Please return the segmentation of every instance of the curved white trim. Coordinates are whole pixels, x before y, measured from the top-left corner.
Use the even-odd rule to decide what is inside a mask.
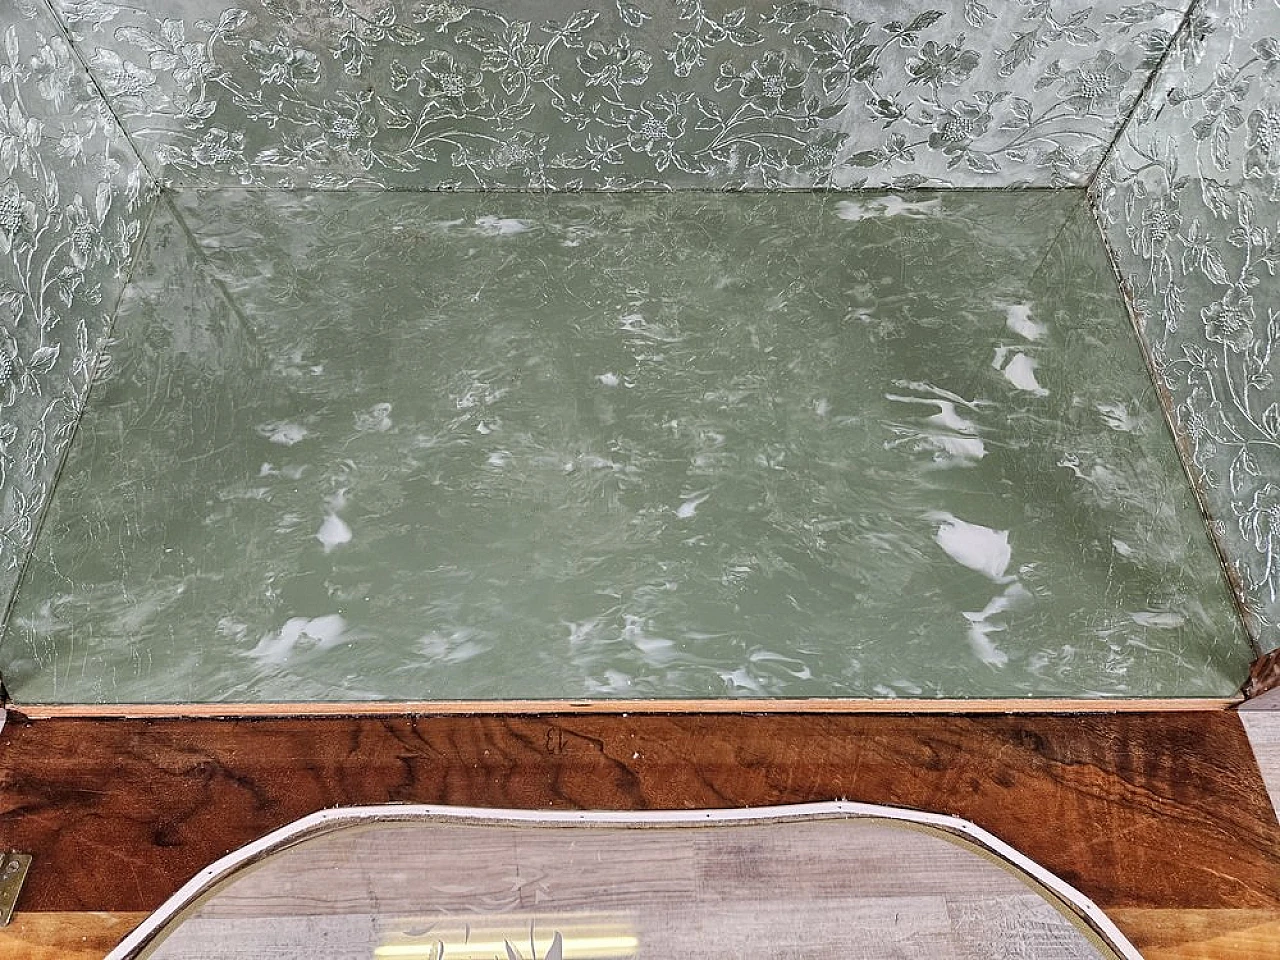
[[[358,824],[416,821],[428,821],[499,825],[659,826],[739,824],[814,819],[879,819],[931,827],[962,838],[997,856],[1069,905],[1106,945],[1125,960],[1143,960],[1139,952],[1096,904],[1075,888],[985,830],[968,821],[954,817],[901,808],[842,801],[740,809],[673,811],[544,811],[401,804],[339,808],[317,812],[285,826],[221,858],[192,878],[109,953],[105,960],[132,960],[165,926],[220,881],[226,880],[243,866],[310,836]]]

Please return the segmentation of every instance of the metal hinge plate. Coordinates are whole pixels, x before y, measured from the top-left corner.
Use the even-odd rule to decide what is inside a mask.
[[[10,923],[20,893],[32,861],[32,855],[16,852],[8,852],[0,855],[0,927]]]

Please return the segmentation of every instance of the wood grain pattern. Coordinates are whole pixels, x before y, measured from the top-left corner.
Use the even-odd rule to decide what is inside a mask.
[[[1254,698],[1275,690],[1280,689],[1280,648],[1264,654],[1255,659],[1250,668],[1249,676],[1244,686],[1243,693],[1248,698]]]
[[[461,915],[481,904],[493,912],[517,911],[535,903],[559,910],[617,909],[653,911],[682,909],[708,897],[722,902],[789,901],[798,912],[817,902],[927,897],[939,900],[1020,898],[1030,892],[1024,876],[934,832],[858,820],[819,820],[777,824],[684,828],[473,826],[450,823],[383,824],[319,836],[275,854],[237,878],[198,908],[198,917],[217,918],[368,913],[373,905],[380,914],[410,915],[423,910],[425,892],[433,909]],[[335,870],[350,880],[335,886]]]
[[[0,736],[0,844],[36,854],[21,910],[150,910],[201,868],[229,850],[315,810],[331,806],[396,801],[518,808],[645,809],[739,806],[844,799],[911,807],[967,818],[1007,841],[1102,904],[1138,907],[1280,907],[1280,834],[1239,720],[1233,713],[1016,717],[772,716],[624,716],[383,718],[286,720],[22,720],[12,712]]]
[[[1125,930],[1141,930],[1145,946],[1142,951],[1146,960],[1276,960],[1280,955],[1280,916],[1274,911],[1239,910],[1153,910],[1115,909],[1110,912],[1112,919]]]
[[[145,918],[146,913],[66,912],[31,913],[22,912],[15,914],[11,924],[0,929],[0,959],[5,960],[100,960]]]
[[[720,960],[766,952],[780,960],[836,956],[844,960],[989,960],[1000,956],[1029,960],[1103,960],[1116,954],[1102,951],[1037,896],[1005,902],[919,897],[838,900],[824,904],[825,909],[786,897],[788,906],[808,907],[785,913],[777,904],[721,902],[701,911],[679,906],[627,918],[623,927],[646,946],[641,957],[677,957],[689,960]],[[380,943],[397,942],[397,923],[381,913],[241,917],[210,920],[199,916],[188,920],[155,951],[154,960],[303,960],[371,957]],[[419,916],[411,922],[420,928],[437,921],[432,933],[447,944],[463,942],[462,923]],[[483,939],[521,944],[528,926],[513,918]],[[553,914],[534,926],[545,936],[556,928]]]

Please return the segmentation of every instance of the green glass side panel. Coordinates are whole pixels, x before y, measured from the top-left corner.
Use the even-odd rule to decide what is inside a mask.
[[[1251,630],[1264,649],[1280,648],[1280,230],[1280,4],[1267,0],[1203,0],[1186,26],[1094,185],[1093,199],[1162,381],[1173,400],[1175,416],[1214,519],[1214,529],[1241,589]]]
[[[258,185],[295,188],[375,185],[407,190],[461,187],[628,189],[643,186],[711,188],[752,187],[1080,186],[1091,178],[1167,46],[1189,0],[1166,4],[1105,0],[947,0],[845,0],[832,4],[767,0],[523,0],[519,3],[404,0],[153,0],[147,3],[52,0],[86,62],[153,169],[182,186]]]
[[[118,321],[113,367],[95,388],[8,628],[6,680],[19,701],[118,701],[783,696],[1229,696],[1252,657],[1164,424],[1098,237],[1079,194],[548,196],[277,193],[233,190],[179,193],[165,203]]]
[[[7,0],[0,11],[0,608],[7,606],[83,402],[97,356],[125,282],[125,275],[152,201],[149,177],[64,37],[51,10],[42,2]]]

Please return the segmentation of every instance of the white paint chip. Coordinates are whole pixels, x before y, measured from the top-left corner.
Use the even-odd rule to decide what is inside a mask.
[[[837,203],[835,207],[836,215],[842,220],[855,221],[900,216],[915,219],[938,217],[943,214],[941,198],[921,201],[908,201],[897,195],[889,195],[861,200],[848,200]]]
[[[969,523],[944,512],[932,512],[926,517],[940,524],[934,540],[957,563],[982,574],[997,582],[1009,582],[1005,574],[1011,560],[1011,548],[1009,542],[1009,531],[992,529],[983,525]]]
[[[352,530],[348,524],[335,514],[328,514],[315,536],[324,546],[324,552],[328,553],[340,546],[349,543],[352,539]]]
[[[1006,379],[1015,387],[1038,396],[1047,396],[1049,392],[1038,383],[1035,373],[1038,363],[1032,358],[1019,352],[1006,364],[1002,372]]]
[[[1032,304],[1008,304],[1004,306],[1006,314],[1006,324],[1009,330],[1030,341],[1041,340],[1048,330],[1046,326],[1031,319]]]
[[[258,425],[255,429],[262,436],[274,443],[286,446],[291,446],[303,440],[308,434],[307,429],[300,424],[283,421],[273,421]]]
[[[475,225],[488,235],[501,237],[515,235],[528,231],[532,226],[531,222],[513,218],[501,218],[490,215],[476,218]]]

